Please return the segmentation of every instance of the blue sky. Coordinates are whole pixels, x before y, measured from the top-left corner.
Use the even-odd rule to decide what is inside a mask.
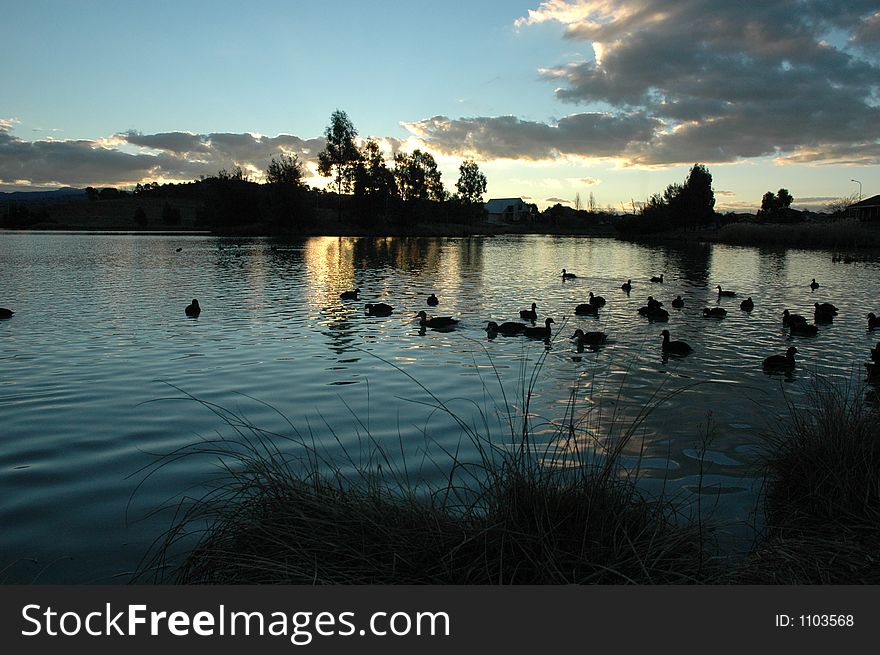
[[[628,207],[684,178],[693,162],[706,163],[713,175],[719,209],[754,208],[764,191],[788,187],[798,206],[814,206],[858,191],[857,178],[866,196],[880,192],[880,12],[875,0],[764,0],[744,6],[707,0],[599,0],[396,2],[78,2],[28,0],[3,3],[3,65],[0,69],[0,190],[72,185],[129,185],[150,179],[187,180],[239,164],[257,176],[274,152],[292,152],[311,165],[332,110],[345,109],[361,135],[379,138],[390,152],[421,147],[435,154],[450,190],[464,157],[474,157],[489,179],[488,197],[523,196],[542,206],[593,194],[599,206]]]

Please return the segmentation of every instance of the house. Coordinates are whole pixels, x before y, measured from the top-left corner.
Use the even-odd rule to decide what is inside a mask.
[[[880,221],[880,195],[876,195],[853,204],[848,207],[846,215],[857,218],[861,221]]]
[[[530,220],[535,212],[535,206],[524,202],[521,198],[505,198],[501,199],[492,199],[485,203],[485,208],[488,215],[487,218],[489,222],[497,222],[501,221],[509,223],[520,223]]]

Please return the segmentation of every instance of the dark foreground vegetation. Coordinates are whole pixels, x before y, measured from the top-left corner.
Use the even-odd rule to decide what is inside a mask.
[[[652,408],[624,427],[612,416],[610,435],[600,443],[586,438],[585,420],[572,412],[551,441],[535,442],[527,411],[510,417],[504,449],[459,420],[462,433],[482,454],[478,462],[449,461],[449,480],[440,488],[426,488],[406,466],[392,465],[379,446],[369,441],[369,464],[329,462],[303,437],[293,439],[300,456],[291,458],[289,441],[263,431],[234,414],[203,402],[232,429],[231,437],[198,444],[168,456],[159,466],[183,456],[212,456],[225,462],[223,480],[201,497],[181,503],[173,526],[140,572],[139,579],[189,584],[593,584],[879,583],[880,572],[880,427],[876,401],[817,382],[812,408],[791,408],[791,415],[768,440],[763,462],[766,468],[766,531],[757,537],[751,553],[733,558],[713,552],[710,526],[698,515],[686,515],[682,501],[647,496],[638,486],[638,474],[621,466],[621,454],[638,439],[639,427]],[[182,562],[170,555],[186,544]],[[435,399],[438,411],[451,413],[448,407]]]

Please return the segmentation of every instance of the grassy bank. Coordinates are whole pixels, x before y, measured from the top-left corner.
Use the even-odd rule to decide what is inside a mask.
[[[833,222],[785,224],[767,224],[737,223],[725,226],[718,231],[712,241],[735,245],[833,249],[844,250],[864,248],[880,248],[880,226],[860,222],[854,219],[846,219]]]
[[[864,403],[863,395],[818,382],[809,408],[791,408],[791,416],[769,437],[763,459],[766,466],[766,529],[747,558],[722,566],[709,547],[709,532],[699,516],[687,516],[681,503],[648,495],[638,487],[638,474],[621,466],[621,454],[635,439],[652,406],[626,425],[612,416],[603,423],[609,438],[597,441],[595,417],[578,416],[574,402],[549,441],[535,442],[526,393],[523,412],[508,415],[509,432],[500,444],[459,421],[463,436],[480,456],[465,463],[451,454],[446,484],[428,488],[368,439],[368,465],[331,461],[307,438],[295,435],[293,445],[216,406],[203,404],[225,422],[232,435],[184,449],[168,457],[210,456],[224,461],[224,477],[204,495],[183,503],[172,527],[139,576],[163,582],[237,584],[485,584],[880,583],[880,425],[876,406]],[[181,563],[168,558],[180,543],[195,539]],[[436,411],[451,413],[446,405],[436,399]]]

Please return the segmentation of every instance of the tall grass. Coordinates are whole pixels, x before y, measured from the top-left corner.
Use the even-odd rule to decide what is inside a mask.
[[[880,414],[869,393],[852,383],[842,384],[815,377],[806,406],[789,405],[788,417],[768,439],[763,459],[766,465],[766,488],[764,505],[767,527],[766,538],[755,550],[745,569],[738,572],[742,581],[792,584],[815,583],[880,583]]]
[[[669,498],[648,497],[637,485],[638,471],[626,471],[620,463],[625,449],[635,447],[641,423],[654,407],[679,391],[657,397],[634,419],[625,423],[612,415],[609,439],[595,436],[601,417],[579,412],[575,388],[563,419],[552,424],[552,436],[534,439],[538,428],[528,408],[546,351],[523,384],[519,404],[504,396],[501,412],[506,434],[492,434],[488,415],[470,424],[422,385],[430,410],[449,416],[462,434],[462,448],[447,453],[448,463],[432,462],[448,473],[443,484],[427,485],[366,432],[361,451],[335,460],[309,436],[293,431],[286,436],[265,432],[238,413],[189,397],[220,419],[227,434],[188,446],[159,460],[151,473],[181,457],[208,456],[221,463],[222,478],[205,493],[181,501],[171,527],[142,566],[139,578],[180,583],[397,584],[475,584],[692,583],[706,576],[701,527],[683,519],[678,505]],[[189,549],[181,563],[172,558],[180,546]]]
[[[832,222],[813,223],[777,224],[732,223],[721,228],[713,240],[734,245],[850,249],[880,247],[880,229],[866,224],[854,219],[845,219]]]

